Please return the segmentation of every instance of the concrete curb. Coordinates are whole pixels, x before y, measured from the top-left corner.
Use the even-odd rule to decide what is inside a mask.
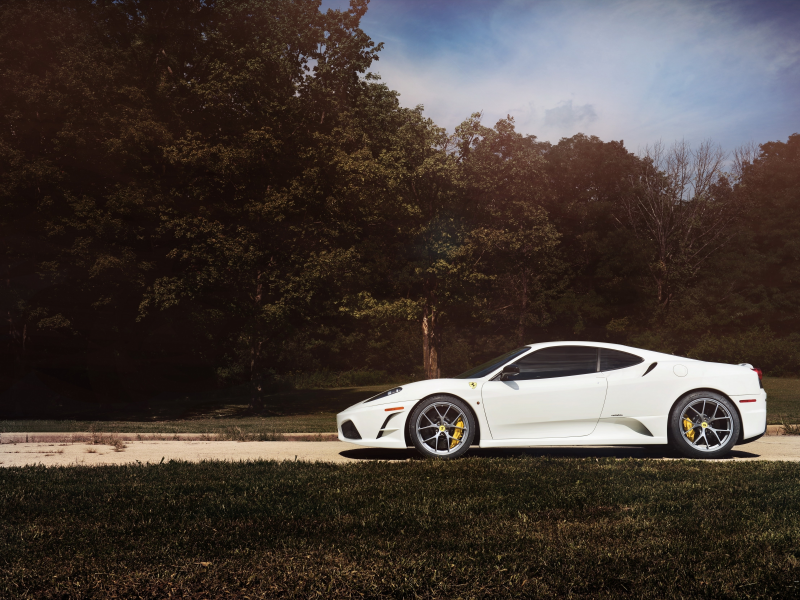
[[[5,432],[0,434],[0,444],[33,443],[88,443],[95,441],[100,443],[104,440],[137,441],[237,441],[224,438],[216,433],[144,433],[88,432]],[[281,433],[275,435],[280,437],[275,441],[338,441],[338,433]]]

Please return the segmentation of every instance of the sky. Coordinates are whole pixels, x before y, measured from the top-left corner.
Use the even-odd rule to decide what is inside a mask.
[[[371,0],[361,28],[375,41],[386,44],[373,68],[390,88],[399,92],[403,106],[424,105],[426,115],[450,131],[474,112],[482,112],[484,124],[491,125],[510,114],[515,120],[517,131],[553,142],[580,132],[608,140],[624,140],[626,148],[635,152],[657,141],[685,140],[694,145],[709,139],[729,150],[749,142],[783,141],[800,129],[800,0]],[[323,0],[322,8],[347,8],[348,0]]]

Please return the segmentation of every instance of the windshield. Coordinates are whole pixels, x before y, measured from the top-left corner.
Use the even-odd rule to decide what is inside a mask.
[[[471,378],[475,379],[483,377],[487,375],[516,357],[530,350],[530,347],[524,347],[506,353],[496,358],[475,367],[455,377],[457,379],[467,379]]]

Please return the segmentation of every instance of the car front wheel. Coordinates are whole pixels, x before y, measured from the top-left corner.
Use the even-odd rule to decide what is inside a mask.
[[[731,401],[719,394],[712,392],[695,392],[681,399],[673,409],[670,419],[670,442],[675,450],[690,458],[717,458],[727,454],[739,438],[741,425],[738,413]]]
[[[437,457],[447,459],[457,458],[466,452],[474,439],[476,424],[473,414],[462,400],[449,396],[432,396],[421,401],[413,410],[408,421],[410,437],[417,451],[425,457]]]

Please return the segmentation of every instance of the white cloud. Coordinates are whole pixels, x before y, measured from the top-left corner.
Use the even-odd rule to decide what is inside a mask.
[[[401,92],[401,102],[406,105],[425,104],[427,114],[449,130],[475,111],[483,111],[487,124],[512,114],[519,130],[551,141],[580,132],[597,135],[603,139],[624,139],[631,150],[655,140],[714,138],[729,147],[748,140],[760,126],[759,140],[785,138],[787,94],[780,75],[800,65],[800,40],[777,36],[771,23],[742,23],[740,14],[724,2],[625,0],[601,3],[584,0],[569,3],[508,0],[497,3],[488,21],[473,22],[457,33],[469,44],[406,37],[380,21],[382,9],[389,15],[389,1],[372,3],[374,31],[366,27],[372,38],[389,42],[375,68],[390,87]]]
[[[597,119],[597,115],[593,105],[587,104],[580,106],[573,106],[572,100],[562,102],[554,108],[544,110],[544,124],[545,128],[554,128],[558,130],[569,129],[571,130],[577,127],[586,126],[592,123]]]

